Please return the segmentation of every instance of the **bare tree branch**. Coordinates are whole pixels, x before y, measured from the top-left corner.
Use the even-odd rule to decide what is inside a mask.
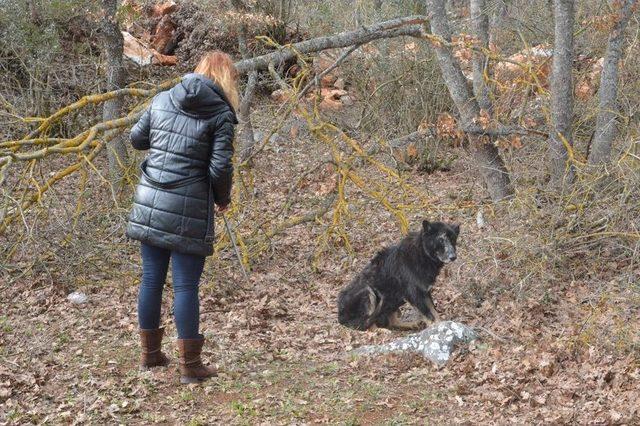
[[[548,133],[522,127],[515,127],[501,126],[495,129],[487,129],[477,125],[472,125],[465,127],[461,127],[462,131],[468,134],[481,136],[502,137],[514,135],[522,135],[520,136],[534,135],[548,137]],[[386,145],[393,149],[402,149],[412,144],[419,145],[429,138],[437,137],[434,131],[429,130],[427,131],[415,131],[399,137],[387,141]],[[372,155],[378,153],[381,147],[375,146],[368,150],[367,154]]]
[[[272,63],[277,66],[295,57],[299,54],[306,54],[333,48],[341,48],[370,42],[379,39],[406,36],[423,37],[425,32],[423,27],[427,20],[425,16],[407,16],[409,17],[398,18],[378,23],[351,31],[347,31],[330,36],[325,36],[299,42],[285,47],[280,50],[250,59],[243,59],[235,64],[239,73],[243,74],[253,70],[264,70]]]
[[[272,77],[280,89],[284,91],[288,91],[291,87],[286,83],[276,70],[275,67],[274,63],[269,63],[268,67],[269,73]]]
[[[300,91],[298,95],[298,99],[300,99],[307,93],[310,88],[314,86],[319,87],[321,81],[323,77],[331,72],[336,68],[350,55],[362,45],[357,44],[345,50],[337,60],[330,66],[320,73],[319,75],[315,76],[314,80],[310,82]]]

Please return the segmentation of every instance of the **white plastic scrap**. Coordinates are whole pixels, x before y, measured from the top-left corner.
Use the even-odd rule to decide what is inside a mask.
[[[83,293],[78,291],[73,291],[75,292],[71,293],[67,296],[67,300],[72,303],[75,304],[83,304],[87,302],[88,301],[88,297],[87,295]]]
[[[486,227],[486,223],[482,209],[479,209],[476,216],[476,221],[478,228],[482,229],[482,228]]]
[[[417,352],[439,365],[445,364],[449,359],[456,347],[467,344],[478,338],[474,330],[466,325],[450,321],[443,321],[417,333],[412,334],[400,339],[385,344],[364,346],[353,351],[357,354],[366,355],[384,354],[385,353],[410,351]]]

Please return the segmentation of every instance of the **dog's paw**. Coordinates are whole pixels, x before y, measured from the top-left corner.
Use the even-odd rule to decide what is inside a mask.
[[[427,328],[435,322],[425,318],[418,321],[420,331],[421,330],[423,330]]]
[[[371,330],[376,334],[389,334],[393,332],[394,331],[388,328],[378,327],[374,330]]]

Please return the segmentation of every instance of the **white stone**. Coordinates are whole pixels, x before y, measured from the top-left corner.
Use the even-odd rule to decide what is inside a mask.
[[[72,303],[75,304],[83,304],[88,302],[88,296],[82,292],[76,291],[72,293],[71,293],[67,296],[67,300]]]

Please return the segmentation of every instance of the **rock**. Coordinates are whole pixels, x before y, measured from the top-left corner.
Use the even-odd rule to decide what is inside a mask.
[[[522,50],[509,57],[508,61],[498,62],[494,68],[495,79],[503,86],[507,87],[519,85],[525,83],[534,85],[537,89],[538,84],[545,88],[548,87],[551,68],[551,62],[553,54],[553,49],[549,46],[540,44],[533,47]],[[526,70],[531,69],[531,73]]]
[[[273,101],[280,103],[284,103],[291,99],[292,95],[292,92],[288,90],[278,89],[274,91],[273,91],[270,96]]]
[[[337,81],[337,77],[331,73],[328,73],[321,78],[321,87],[326,88],[328,88],[334,85],[335,81]]]
[[[175,1],[171,0],[159,4],[155,4],[152,8],[152,17],[163,17],[174,12],[178,7]]]
[[[347,95],[340,98],[340,99],[344,106],[352,106],[354,103],[352,97]]]
[[[312,65],[313,71],[317,76],[332,66],[335,62],[341,53],[339,49],[332,49],[321,52],[313,61]],[[341,71],[339,67],[332,70],[321,78],[321,87],[331,87],[341,75]]]
[[[338,110],[343,107],[343,103],[341,100],[342,97],[346,96],[348,92],[339,89],[321,88],[321,94],[322,100],[320,104],[320,109]]]
[[[364,346],[354,350],[354,353],[360,355],[372,355],[389,353],[414,352],[420,353],[424,357],[439,365],[443,365],[448,361],[454,350],[458,347],[463,346],[478,338],[477,333],[471,328],[463,324],[451,321],[442,321],[420,332],[409,335],[391,342],[379,345],[372,345]]]
[[[175,43],[172,43],[176,27],[173,21],[169,15],[164,15],[156,27],[154,36],[153,38],[152,47],[161,54],[165,55],[171,53],[172,48],[175,47]]]
[[[254,140],[258,143],[264,140],[265,134],[263,131],[259,130],[254,130]]]
[[[148,47],[142,42],[126,31],[122,31],[124,42],[123,52],[124,56],[141,66],[145,66],[153,64],[166,65],[174,65],[178,62],[176,56],[169,56],[161,54],[155,50]]]
[[[320,109],[325,110],[335,110],[333,111],[340,110],[343,106],[343,105],[341,101],[333,99],[334,98],[325,98],[320,102],[319,107]]]
[[[67,300],[72,303],[75,304],[83,304],[88,302],[88,296],[85,294],[81,292],[76,291],[72,293],[71,293],[67,296]]]

